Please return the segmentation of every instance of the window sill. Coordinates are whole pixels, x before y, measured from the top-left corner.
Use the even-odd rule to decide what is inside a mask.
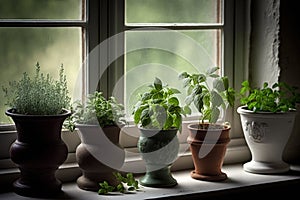
[[[212,199],[218,197],[234,199],[241,197],[258,197],[262,195],[274,196],[282,194],[283,192],[289,195],[292,193],[297,191],[300,185],[300,172],[291,170],[287,173],[275,175],[277,174],[270,175],[254,174],[243,171],[242,164],[233,164],[229,165],[224,165],[222,169],[228,176],[228,179],[222,182],[213,182],[201,181],[192,179],[189,175],[190,170],[185,170],[173,172],[173,176],[177,179],[178,185],[172,188],[157,188],[141,187],[141,191],[136,192],[133,194],[123,194],[105,195],[105,199],[122,199],[127,200],[129,196],[131,200],[138,199],[138,200],[145,199],[194,199],[199,198]],[[96,199],[101,197],[95,192],[87,191],[79,189],[75,182],[63,183],[63,190],[64,192],[63,197],[59,197],[59,199],[63,198],[76,200],[77,199]],[[0,194],[0,199],[13,200],[23,199],[25,198],[12,192]]]

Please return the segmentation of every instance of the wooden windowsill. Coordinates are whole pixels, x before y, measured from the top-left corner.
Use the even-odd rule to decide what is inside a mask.
[[[191,170],[176,171],[171,174],[178,180],[178,185],[172,188],[153,188],[141,186],[141,190],[131,194],[123,194],[99,195],[95,192],[80,190],[74,182],[68,183],[63,183],[63,189],[64,193],[62,197],[56,199],[70,199],[74,200],[93,199],[105,199],[109,200],[122,199],[126,200],[131,199],[131,200],[152,199],[212,199],[222,197],[221,199],[237,199],[241,197],[256,197],[258,198],[262,195],[274,196],[284,194],[289,195],[292,193],[297,191],[300,185],[300,172],[292,170],[283,174],[278,174],[266,175],[249,173],[244,171],[241,164],[236,164],[232,165],[224,165],[222,169],[228,176],[227,180],[220,182],[199,181],[191,178],[189,174]],[[5,193],[0,193],[0,199],[11,200],[21,200],[25,198],[12,192],[7,192]],[[39,198],[33,198],[37,200]]]

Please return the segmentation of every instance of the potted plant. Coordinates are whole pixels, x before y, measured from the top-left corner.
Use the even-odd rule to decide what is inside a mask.
[[[286,83],[280,82],[275,83],[270,87],[266,81],[261,88],[252,88],[247,80],[242,83],[242,87],[240,91],[241,97],[240,101],[241,105],[237,110],[240,115],[241,123],[246,141],[251,153],[252,157],[251,161],[248,162],[243,165],[243,169],[248,172],[263,174],[283,173],[289,171],[289,164],[282,160],[282,154],[293,129],[294,122],[296,115],[296,104],[300,102],[300,95],[296,87],[291,86]]]
[[[64,74],[64,69],[62,64],[59,73],[59,80],[54,80],[49,74],[45,75],[41,72],[39,62],[36,65],[35,77],[31,77],[25,72],[19,81],[13,81],[9,82],[9,87],[2,87],[7,99],[7,105],[11,107],[5,113],[14,121],[17,132],[17,139],[12,144],[10,150],[11,159],[20,169],[20,176],[13,184],[14,191],[18,194],[25,196],[53,196],[61,193],[62,183],[55,176],[56,171],[61,164],[66,160],[68,152],[67,146],[61,138],[61,130],[65,119],[71,115],[69,108],[70,97],[68,95],[66,76]]]
[[[180,107],[178,98],[175,95],[180,93],[180,91],[167,85],[163,85],[161,80],[157,76],[154,80],[153,84],[149,85],[148,90],[139,96],[136,104],[135,104],[133,112],[134,122],[139,127],[140,135],[138,142],[138,148],[146,164],[146,172],[144,176],[140,178],[140,184],[144,186],[155,187],[172,187],[177,185],[177,181],[173,177],[170,170],[172,163],[177,159],[179,148],[179,142],[177,134],[181,130],[182,118],[182,114],[184,114],[184,109]]]
[[[230,140],[229,136],[229,132],[231,128],[229,123],[221,123],[217,122],[220,116],[222,108],[224,112],[228,106],[233,106],[235,99],[235,92],[233,88],[229,87],[229,83],[227,75],[222,77],[217,74],[219,67],[214,67],[209,69],[204,73],[200,73],[190,74],[186,72],[179,73],[179,78],[183,80],[185,89],[187,87],[187,96],[184,102],[189,106],[193,103],[200,115],[199,123],[191,123],[188,125],[189,135],[186,141],[189,143],[195,169],[191,173],[191,177],[195,179],[211,181],[219,181],[227,179],[227,174],[221,171],[222,167],[227,145]]]
[[[99,182],[107,181],[111,186],[116,186],[120,183],[113,174],[121,168],[124,162],[125,157],[125,153],[119,142],[119,137],[121,129],[126,124],[124,106],[117,102],[116,98],[112,96],[107,99],[104,97],[102,92],[96,91],[93,93],[88,95],[85,105],[78,101],[74,102],[74,112],[72,116],[71,130],[75,128],[78,128],[81,141],[76,150],[76,155],[77,161],[82,172],[82,176],[77,179],[77,184],[81,189],[93,191],[98,191],[100,187]]]

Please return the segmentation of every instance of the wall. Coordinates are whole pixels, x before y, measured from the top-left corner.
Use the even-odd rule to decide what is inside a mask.
[[[295,86],[300,87],[300,58],[299,54],[300,50],[300,41],[298,37],[300,36],[298,16],[298,8],[296,2],[283,0],[251,0],[251,31],[249,65],[249,78],[253,85],[254,86],[261,86],[263,82],[267,81],[270,84],[279,81],[284,81]],[[294,164],[300,164],[300,115],[298,110],[298,112],[293,132],[288,143],[283,156],[283,159],[288,162]]]
[[[280,36],[279,59],[280,73],[279,80],[283,81],[300,88],[300,58],[299,54],[300,50],[300,42],[299,35],[300,37],[299,16],[299,9],[298,5],[296,1],[291,1],[281,0],[280,5]],[[291,163],[300,164],[300,105],[298,105],[298,112],[295,123],[294,130],[291,136],[284,155],[285,160]]]
[[[251,36],[250,40],[251,40],[250,46],[249,77],[254,87],[261,86],[265,81],[271,84],[278,81],[279,73],[280,73],[278,52],[279,46],[279,8],[280,0],[253,0],[251,4],[251,25],[252,29]]]

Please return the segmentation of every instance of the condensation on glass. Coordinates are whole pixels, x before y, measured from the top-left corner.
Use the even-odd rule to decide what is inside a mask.
[[[221,24],[223,21],[222,12],[221,12],[223,4],[221,0],[141,0],[126,0],[125,7],[125,25],[129,26],[132,25],[142,24],[146,25],[153,24],[173,24],[178,25],[186,23],[195,24]]]
[[[84,1],[80,0],[0,0],[0,19],[50,19],[77,20],[81,20],[84,13],[82,10]]]
[[[9,81],[18,80],[21,78],[24,72],[31,74],[35,73],[35,64],[39,62],[42,72],[51,74],[54,78],[58,77],[60,66],[63,64],[67,78],[69,92],[72,99],[75,88],[78,90],[82,80],[79,76],[82,66],[84,51],[84,43],[83,38],[84,28],[78,25],[65,27],[59,24],[59,20],[70,20],[70,23],[85,20],[82,11],[84,0],[53,0],[49,1],[33,0],[0,0],[0,67],[1,71],[0,76],[0,86],[7,86]],[[12,122],[10,118],[5,115],[5,111],[7,107],[3,98],[3,92],[1,88],[0,115],[0,125]],[[17,26],[24,20],[37,20],[56,21],[57,27],[44,27],[41,25],[36,26],[34,22],[28,22],[27,25]],[[9,27],[1,26],[1,19],[6,23],[12,23]]]
[[[184,71],[191,72],[203,72],[207,69],[214,66],[219,66],[222,68],[222,54],[223,8],[223,1],[219,0],[138,0],[125,0],[125,26],[126,26],[125,39],[125,105],[130,117],[137,94],[144,91],[146,86],[152,83],[155,77],[159,77],[164,83],[183,91],[182,83],[178,79],[178,74]],[[184,92],[178,97],[183,101],[186,95]]]

